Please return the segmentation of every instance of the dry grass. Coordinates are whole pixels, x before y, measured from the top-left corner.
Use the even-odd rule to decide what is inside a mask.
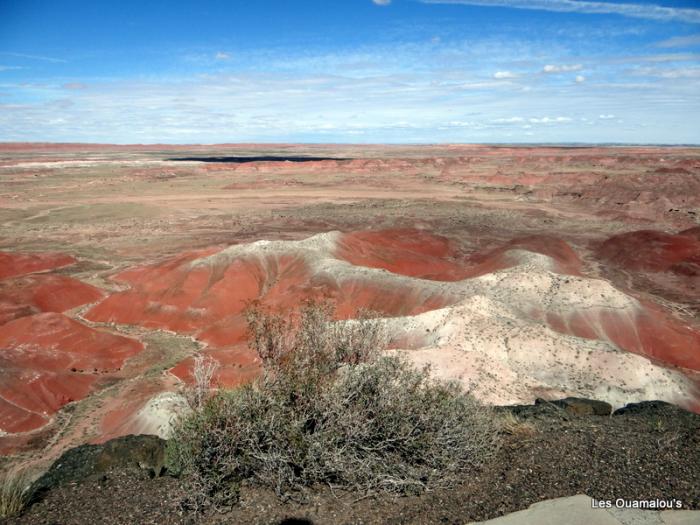
[[[30,481],[26,473],[19,471],[11,471],[0,476],[0,518],[7,518],[18,515],[27,505],[31,496],[29,489],[30,485]]]
[[[484,463],[498,446],[498,427],[490,410],[477,403],[456,384],[432,380],[427,369],[417,370],[401,358],[381,356],[380,351],[385,340],[380,322],[369,317],[350,323],[332,323],[330,307],[307,303],[297,316],[283,316],[262,311],[255,306],[249,311],[250,342],[264,362],[264,373],[256,383],[231,391],[218,393],[178,423],[168,449],[169,470],[181,472],[190,485],[191,504],[224,506],[236,503],[243,482],[273,488],[282,497],[291,496],[317,483],[370,493],[383,491],[406,494],[452,484],[464,475],[464,470]]]
[[[531,422],[522,420],[511,412],[507,411],[502,413],[498,419],[499,428],[501,433],[524,439],[534,436],[537,432],[536,426]]]

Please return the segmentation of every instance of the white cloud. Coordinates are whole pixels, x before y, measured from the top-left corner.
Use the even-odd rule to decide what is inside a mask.
[[[506,87],[506,88],[511,86],[511,84],[497,81],[476,81],[474,82],[466,82],[461,84],[460,83],[458,87],[465,90],[476,90],[492,88],[501,87],[501,88]]]
[[[613,14],[637,18],[665,21],[680,21],[690,23],[700,23],[700,9],[667,7],[651,4],[639,4],[575,0],[421,0],[422,3],[435,4],[459,4],[490,7],[502,7],[518,9],[588,14]]]
[[[555,65],[549,64],[544,66],[543,71],[545,73],[559,73],[568,72],[579,71],[584,67],[580,64],[576,64],[566,65],[567,64],[559,65]]]
[[[700,45],[700,34],[696,34],[694,35],[682,36],[674,37],[667,39],[657,43],[656,47],[664,48],[685,47],[696,46]]]
[[[575,78],[575,82],[577,83],[581,83],[585,82],[586,78],[585,76],[581,75],[577,75]]]
[[[529,122],[533,124],[545,124],[564,123],[572,121],[572,119],[568,117],[564,117],[560,116],[556,117],[548,117],[546,116],[541,118],[529,118]]]
[[[602,114],[597,117],[601,120],[611,120],[616,118],[616,116],[612,114]]]
[[[512,124],[521,123],[525,121],[525,119],[521,117],[511,117],[507,118],[498,118],[493,120],[494,123],[501,124]]]
[[[480,40],[465,42],[445,40],[438,46],[425,44],[433,32],[419,42],[365,46],[325,52],[303,49],[235,50],[236,71],[224,73],[215,58],[218,48],[197,51],[203,60],[196,63],[196,71],[209,66],[210,74],[182,73],[144,78],[110,78],[72,77],[58,79],[52,84],[39,77],[31,82],[8,81],[3,73],[0,89],[7,104],[0,104],[0,141],[177,142],[495,142],[522,135],[529,125],[541,142],[697,142],[697,124],[700,120],[699,83],[690,63],[671,64],[639,61],[625,70],[609,61],[597,61],[595,78],[578,84],[573,81],[584,72],[567,73],[568,83],[550,82],[552,75],[521,74],[532,88],[528,93],[519,81],[494,77],[494,73],[529,68],[541,71],[544,64],[576,64],[585,50],[578,50],[576,57],[555,41],[507,43]],[[639,82],[621,82],[622,76],[634,77],[635,67],[654,66],[650,76],[638,77]],[[63,82],[85,83],[89,89],[66,90]],[[612,119],[598,120],[598,115],[616,114]],[[590,119],[584,127],[580,119],[585,113]]]
[[[372,0],[374,4],[378,5],[383,6],[389,5],[391,2],[391,0]]]
[[[227,52],[221,51],[220,51],[216,53],[215,58],[217,60],[223,61],[230,60],[231,58],[231,54]]]
[[[494,73],[493,78],[498,79],[513,79],[518,77],[518,75],[512,72],[508,71],[496,71],[498,72]]]

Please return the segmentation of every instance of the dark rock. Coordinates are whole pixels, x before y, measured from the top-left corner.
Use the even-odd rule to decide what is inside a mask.
[[[546,403],[551,404],[563,409],[571,414],[579,416],[587,415],[608,416],[612,414],[612,406],[607,402],[582,398],[570,397],[560,400],[546,401],[538,398],[535,403],[536,405]]]
[[[115,468],[134,468],[147,470],[152,477],[159,476],[163,473],[166,441],[156,436],[146,435],[129,435],[111,440],[101,445],[83,445],[66,451],[32,486],[32,492],[40,494],[64,484],[81,482],[89,477],[107,472]]]
[[[150,435],[131,435],[106,442],[96,460],[96,472],[104,472],[116,467],[133,466],[148,470],[154,477],[158,477],[163,473],[165,454],[165,447],[166,441],[156,436]]]
[[[520,418],[527,419],[550,419],[554,418],[559,419],[565,415],[558,407],[549,403],[538,403],[540,404],[524,405],[507,405],[494,407],[495,412],[509,412]]]
[[[696,418],[700,419],[700,415],[695,414],[675,405],[662,401],[657,400],[653,401],[645,401],[637,403],[630,403],[616,410],[612,416],[633,415],[652,416],[679,417]]]

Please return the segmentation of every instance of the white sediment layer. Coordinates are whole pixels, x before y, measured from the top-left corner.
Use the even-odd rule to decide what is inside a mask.
[[[395,274],[384,270],[353,265],[333,256],[343,234],[329,231],[300,241],[261,241],[232,247],[190,263],[192,268],[225,266],[238,259],[252,259],[266,271],[273,271],[279,257],[294,257],[304,261],[313,279],[338,282],[368,282],[373,288],[410,290],[415,298],[439,295],[449,299],[450,306],[418,315],[384,319],[389,338],[400,341],[407,338],[420,343],[402,351],[415,365],[430,364],[434,376],[460,381],[477,397],[490,404],[529,403],[538,397],[582,396],[605,400],[616,406],[647,399],[659,399],[681,404],[689,401],[692,384],[682,373],[656,365],[644,357],[621,350],[610,341],[604,326],[612,313],[619,330],[636,330],[636,318],[641,308],[637,301],[603,280],[555,272],[557,262],[545,255],[520,249],[509,250],[504,256],[512,263],[511,267],[476,277],[454,282],[428,280]],[[564,334],[554,330],[547,316],[555,316],[565,328],[574,315],[578,324],[584,323],[593,337],[589,339]]]

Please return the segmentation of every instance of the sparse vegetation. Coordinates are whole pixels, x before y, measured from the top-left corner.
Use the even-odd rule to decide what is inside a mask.
[[[29,502],[31,495],[29,488],[30,482],[27,476],[24,472],[14,470],[0,475],[0,518],[8,518],[17,515],[22,512]]]
[[[217,362],[209,356],[198,354],[194,357],[192,372],[193,385],[185,390],[185,396],[190,408],[197,410],[201,409],[209,396],[213,383],[214,376],[219,366]]]
[[[483,464],[497,447],[498,425],[490,410],[480,405],[457,385],[432,380],[427,369],[418,370],[399,357],[380,354],[385,341],[381,324],[366,314],[358,321],[332,322],[332,311],[327,305],[306,304],[296,317],[263,312],[257,304],[248,309],[250,342],[262,359],[265,373],[254,383],[231,391],[221,391],[179,421],[168,447],[169,470],[179,472],[190,486],[191,504],[225,506],[236,503],[243,482],[273,488],[279,496],[287,497],[318,483],[370,493],[385,491],[402,494],[419,492],[455,483],[466,467]]]
[[[524,439],[534,436],[537,432],[536,426],[530,421],[523,420],[516,415],[509,411],[506,411],[499,416],[499,429],[502,434],[509,435]]]

